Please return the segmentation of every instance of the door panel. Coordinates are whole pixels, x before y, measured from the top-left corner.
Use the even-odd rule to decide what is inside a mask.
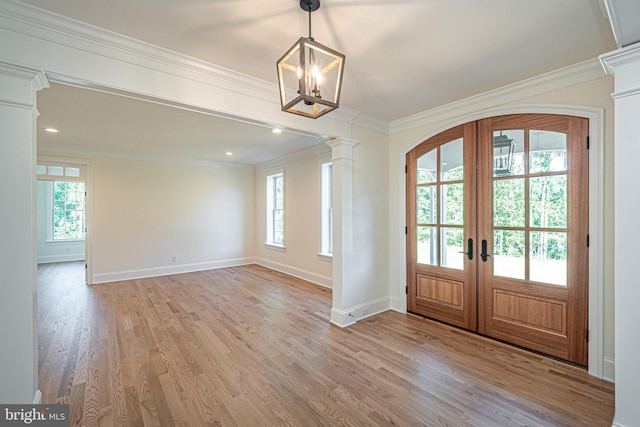
[[[586,119],[554,115],[512,115],[491,118],[459,126],[429,139],[407,154],[407,197],[408,311],[426,316],[583,365],[587,364],[588,250],[586,245],[588,232],[588,156],[586,146],[588,123]]]
[[[478,228],[479,238],[486,242],[487,252],[478,265],[479,333],[503,340],[583,365],[587,363],[586,341],[588,280],[587,276],[588,194],[588,159],[586,147],[587,121],[579,118],[549,115],[514,115],[481,120],[478,124],[479,144]],[[501,163],[496,152],[496,142],[501,136],[513,140],[513,153],[510,168],[496,169]]]
[[[408,269],[408,307],[409,311],[427,316],[469,329],[476,329],[476,269],[473,259],[473,247],[475,224],[475,190],[468,193],[467,188],[475,188],[475,123],[454,128],[432,138],[407,154],[407,217],[408,233],[407,239]]]

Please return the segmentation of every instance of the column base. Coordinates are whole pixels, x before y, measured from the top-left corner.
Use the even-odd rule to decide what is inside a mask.
[[[346,310],[346,311],[335,308],[331,308],[331,318],[330,322],[333,324],[338,326],[342,328],[350,326],[356,323],[355,319],[355,315],[353,310]]]

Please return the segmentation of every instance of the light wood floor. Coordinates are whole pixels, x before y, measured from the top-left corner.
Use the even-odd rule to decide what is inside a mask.
[[[181,425],[186,426],[338,426],[414,425],[441,426],[611,426],[614,409],[614,385],[591,377],[583,370],[415,316],[386,311],[343,330],[329,324],[330,290],[257,266],[249,266],[91,286],[84,286],[81,263],[43,265],[39,271],[39,386],[45,403],[70,403],[72,425],[97,426]]]

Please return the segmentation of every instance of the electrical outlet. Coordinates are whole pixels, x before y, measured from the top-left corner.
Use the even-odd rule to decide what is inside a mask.
[[[176,263],[177,261],[177,256],[175,255],[174,254],[171,258],[172,263]]]

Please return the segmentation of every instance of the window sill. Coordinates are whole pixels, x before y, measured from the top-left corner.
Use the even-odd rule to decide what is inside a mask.
[[[333,258],[331,253],[318,253],[317,255],[320,260],[323,261],[328,262],[332,262],[332,258]]]
[[[276,244],[272,243],[265,243],[265,248],[271,250],[273,250],[281,252],[286,252],[286,247],[283,245]]]
[[[48,245],[60,245],[67,244],[80,243],[84,243],[86,239],[67,239],[65,240],[48,240],[44,242]]]

